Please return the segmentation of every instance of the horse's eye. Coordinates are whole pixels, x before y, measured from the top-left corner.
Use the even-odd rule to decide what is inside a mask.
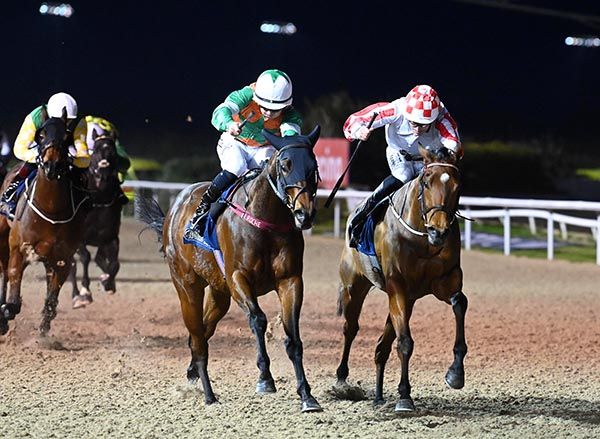
[[[280,161],[282,171],[287,174],[291,171],[292,165],[292,164],[291,160],[287,159],[284,159]]]

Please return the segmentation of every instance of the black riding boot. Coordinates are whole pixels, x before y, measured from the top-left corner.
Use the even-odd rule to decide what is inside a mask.
[[[360,206],[352,218],[348,227],[349,243],[350,247],[355,248],[358,243],[359,238],[357,229],[366,219],[369,213],[384,199],[402,186],[405,183],[391,175],[389,175]]]
[[[215,177],[206,191],[202,196],[200,203],[190,221],[190,225],[186,233],[186,238],[190,238],[197,234],[199,235],[201,231],[197,230],[197,226],[201,219],[207,215],[213,202],[217,201],[223,191],[236,181],[237,176],[229,171],[223,170]]]
[[[13,219],[16,207],[17,201],[15,194],[20,185],[30,174],[37,165],[26,162],[22,164],[22,166],[18,173],[14,176],[13,180],[6,188],[4,192],[0,197],[0,204],[9,219]]]

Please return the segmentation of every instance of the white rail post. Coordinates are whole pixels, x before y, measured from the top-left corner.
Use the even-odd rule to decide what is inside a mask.
[[[334,237],[339,239],[340,235],[340,229],[341,207],[341,203],[339,199],[338,198],[335,202],[334,207]]]
[[[554,235],[553,231],[554,225],[553,214],[551,211],[547,220],[547,260],[554,260]]]
[[[504,255],[510,255],[510,238],[511,234],[510,227],[510,214],[509,209],[504,209],[503,227],[504,231]]]
[[[597,220],[596,239],[596,264],[600,266],[600,215],[597,215]]]
[[[471,250],[472,244],[471,237],[472,239],[471,233],[472,235],[472,226],[471,221],[467,220],[464,220],[465,226],[465,249],[467,250]],[[470,216],[470,208],[466,206],[466,217],[469,218]]]
[[[533,235],[536,235],[537,233],[535,219],[535,218],[531,216],[529,217],[528,217],[530,233]]]

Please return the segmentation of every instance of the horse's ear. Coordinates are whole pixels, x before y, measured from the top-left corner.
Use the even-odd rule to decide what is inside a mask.
[[[428,163],[433,161],[431,153],[429,149],[424,146],[419,142],[418,145],[419,152],[425,163]]]
[[[92,131],[92,135],[91,137],[94,142],[95,140],[98,136],[98,134],[95,128],[93,128]]]
[[[314,128],[308,135],[309,140],[313,148],[319,138],[321,129],[320,125],[317,124]]]
[[[62,112],[61,118],[65,124],[66,126],[67,122],[67,111],[66,107],[63,107]]]
[[[270,144],[278,150],[283,146],[281,143],[282,142],[282,138],[273,134],[267,130],[263,128],[262,133],[264,135],[268,142]]]

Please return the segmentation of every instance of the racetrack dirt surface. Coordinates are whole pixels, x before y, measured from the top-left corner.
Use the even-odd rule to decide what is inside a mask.
[[[275,438],[317,437],[346,438],[551,437],[588,438],[600,436],[600,267],[590,264],[537,260],[464,251],[465,292],[470,302],[465,323],[469,352],[465,361],[466,381],[464,390],[449,390],[442,379],[452,359],[454,320],[451,308],[430,296],[418,301],[410,324],[415,344],[410,374],[416,413],[400,416],[393,413],[399,376],[399,361],[394,351],[387,366],[385,385],[386,405],[375,409],[372,405],[375,376],[373,352],[387,315],[387,297],[375,289],[366,300],[361,319],[361,328],[350,356],[350,381],[364,389],[368,400],[357,401],[339,400],[331,391],[342,346],[342,319],[336,316],[337,266],[343,242],[329,237],[307,237],[305,257],[305,297],[301,321],[305,369],[314,394],[325,411],[302,415],[293,370],[284,348],[277,296],[271,293],[259,300],[270,321],[268,347],[278,393],[261,397],[253,392],[258,375],[253,338],[243,312],[233,304],[210,343],[209,372],[220,403],[205,407],[201,391],[186,384],[185,373],[190,360],[186,330],[181,319],[178,300],[152,230],[137,238],[142,225],[128,218],[122,226],[121,269],[117,279],[117,294],[109,296],[99,291],[97,279],[100,270],[92,266],[94,303],[81,310],[70,309],[70,285],[63,286],[58,313],[47,340],[39,339],[35,328],[39,324],[45,286],[42,264],[28,267],[23,284],[23,308],[6,336],[0,338],[0,438],[101,438],[209,438]]]

